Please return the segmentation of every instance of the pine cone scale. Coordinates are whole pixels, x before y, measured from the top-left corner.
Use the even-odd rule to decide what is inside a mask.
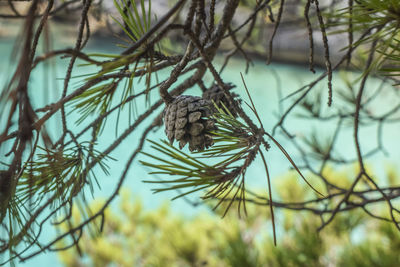
[[[185,126],[188,120],[186,119],[188,118],[183,118],[185,117],[176,119],[175,124],[175,129],[183,129]]]
[[[204,100],[208,100],[215,103],[217,107],[223,110],[228,109],[229,112],[235,117],[237,117],[237,114],[234,108],[230,103],[223,90],[216,84],[210,88],[205,91],[202,96]],[[231,93],[232,97],[236,100],[239,96],[237,94]],[[216,108],[212,104],[211,109],[212,112],[217,112]],[[230,84],[228,84],[228,88],[231,89],[235,86]],[[237,103],[241,101],[235,100],[233,100]]]
[[[185,107],[181,107],[183,108],[178,109],[177,114],[178,117],[183,117],[187,115],[188,111],[189,110]]]
[[[200,135],[203,130],[205,127],[200,123],[193,123],[190,128],[189,132],[192,136],[196,136]]]
[[[189,123],[194,123],[199,120],[202,116],[202,113],[200,112],[192,112],[194,113],[190,113],[188,117]]]

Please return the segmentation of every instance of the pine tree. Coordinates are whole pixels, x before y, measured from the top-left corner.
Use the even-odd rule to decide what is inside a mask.
[[[153,179],[145,182],[155,183],[155,192],[178,190],[176,198],[200,191],[204,201],[215,200],[215,208],[222,207],[222,215],[227,215],[231,207],[236,206],[239,214],[245,214],[250,191],[245,186],[248,169],[258,158],[264,166],[268,189],[260,199],[270,211],[274,238],[276,244],[274,209],[308,210],[320,215],[319,231],[323,229],[341,214],[358,209],[375,218],[391,222],[395,229],[400,230],[396,200],[400,195],[397,183],[386,183],[366,167],[366,158],[381,152],[386,153],[385,142],[386,125],[398,124],[400,103],[398,95],[400,50],[399,41],[400,2],[393,0],[305,1],[265,0],[240,1],[188,0],[175,0],[161,16],[154,16],[155,1],[114,0],[115,13],[112,17],[105,10],[104,1],[83,0],[51,1],[32,0],[28,2],[8,1],[1,4],[0,18],[21,22],[21,35],[15,45],[16,67],[0,94],[0,153],[0,214],[1,224],[0,253],[9,253],[3,264],[15,260],[24,261],[41,253],[54,250],[58,242],[71,241],[61,250],[74,246],[79,250],[79,241],[84,231],[101,232],[105,218],[105,210],[117,196],[132,164],[141,155],[146,156],[140,163],[151,168],[151,172],[162,176],[162,180]],[[241,55],[248,64],[247,71],[251,71],[251,54],[256,54],[268,63],[274,60],[275,42],[281,28],[294,22],[301,27],[309,38],[309,70],[313,72],[319,44],[322,48],[323,72],[312,82],[303,86],[284,98],[291,104],[281,104],[278,121],[267,127],[263,126],[263,116],[254,104],[244,76],[234,91],[229,81],[220,77],[234,54]],[[269,172],[270,164],[265,156],[271,148],[279,149],[308,188],[310,196],[307,200],[273,201]],[[39,106],[31,100],[31,94],[46,94],[30,85],[35,69],[50,62],[56,55],[68,59],[68,66],[63,79],[59,98]],[[115,188],[98,212],[92,213],[86,199],[109,173],[108,164],[114,159],[110,156],[130,135],[136,135],[138,143],[123,160],[125,164]],[[96,19],[103,28],[112,21],[119,29],[123,50],[113,54],[98,53],[90,54],[84,48],[93,37],[90,30]],[[55,17],[77,19],[77,30],[73,48],[53,49],[46,45],[50,33],[49,28]],[[311,122],[330,122],[334,129],[330,138],[322,137],[316,132],[303,138],[297,136],[288,119],[299,114]],[[78,225],[70,225],[53,240],[43,243],[39,240],[45,223],[71,222],[73,206],[79,206],[83,219]],[[326,175],[331,166],[357,166],[348,183],[343,183]],[[353,133],[347,135],[355,150],[354,156],[340,155],[343,146],[338,137],[349,130]],[[98,143],[104,134],[105,126],[115,125],[115,139],[100,151]],[[372,150],[366,152],[362,130],[375,128],[377,139]],[[295,162],[279,141],[285,138],[294,146],[300,162]],[[384,215],[369,211],[368,206],[373,203],[384,203],[389,212]],[[164,129],[168,140],[147,140],[150,132]],[[347,88],[342,91],[335,86],[334,71],[340,71]],[[82,64],[96,70],[76,78],[73,71]],[[215,68],[215,57],[221,51],[227,51],[220,72]],[[59,135],[53,136],[47,130],[58,115]],[[367,86],[372,76],[380,79],[383,86],[371,89]],[[374,100],[387,95],[392,101],[383,107]],[[345,36],[348,41],[339,45],[331,43],[335,36]],[[157,74],[164,69],[171,74],[161,82]],[[129,121],[119,121],[122,112],[129,113]],[[144,110],[137,110],[138,100],[147,103]],[[305,172],[315,174],[317,178],[308,182]],[[343,50],[342,56],[333,59],[333,51]],[[43,39],[45,52],[39,52],[38,44]],[[360,71],[354,79],[346,70]],[[211,84],[206,84],[206,74],[213,78]],[[239,89],[247,95],[242,99],[237,93]],[[136,86],[139,81],[144,81],[144,87]],[[210,164],[210,158],[219,159]],[[47,76],[53,78],[50,70]]]

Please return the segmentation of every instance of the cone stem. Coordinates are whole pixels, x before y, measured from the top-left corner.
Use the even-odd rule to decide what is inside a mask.
[[[192,42],[189,42],[184,55],[180,61],[174,68],[171,72],[170,77],[163,83],[161,85],[159,89],[160,96],[167,105],[173,101],[173,97],[169,94],[168,89],[178,78],[180,75],[182,71],[190,60],[193,49],[194,48]]]

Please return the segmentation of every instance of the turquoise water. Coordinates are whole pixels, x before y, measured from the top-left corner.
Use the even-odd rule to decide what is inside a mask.
[[[322,70],[314,74],[310,73],[307,66],[302,67],[278,64],[267,65],[261,61],[255,61],[248,74],[243,74],[255,105],[262,117],[262,121],[267,131],[271,131],[278,120],[281,104],[284,108],[289,106],[293,100],[279,101],[279,94],[285,96],[318,77]],[[59,97],[66,69],[69,59],[57,59],[55,63],[56,71],[52,72],[40,65],[33,73],[30,82],[30,93],[36,108],[41,106],[43,102]],[[96,188],[95,195],[99,197],[107,197],[114,189],[124,167],[126,159],[136,148],[141,132],[151,121],[147,122],[140,126],[109,155],[117,160],[109,162],[110,176],[103,175],[98,171],[101,188]],[[134,195],[142,198],[147,208],[151,209],[172,198],[176,193],[170,192],[154,195],[151,190],[155,185],[142,183],[142,180],[152,179],[148,174],[148,170],[137,161],[146,159],[141,155],[133,163],[124,184]],[[313,128],[322,136],[331,136],[334,128],[331,123],[317,123],[291,116],[284,125],[298,137],[307,136]],[[239,73],[245,71],[245,62],[239,59],[233,59],[225,70],[222,76],[225,81],[231,82],[237,86],[236,92],[242,96],[244,100],[248,101]],[[291,165],[279,150],[274,145],[266,155],[270,168],[271,177],[276,177],[287,172]],[[247,171],[247,187],[252,188],[267,188],[264,168],[259,159]],[[397,134],[400,130],[398,125],[390,125],[385,131],[385,143],[390,154],[390,158],[400,158],[400,149],[389,144],[396,144]],[[115,130],[115,122],[117,118],[116,112],[108,120],[109,125],[105,128],[99,140],[99,151],[103,150],[116,139]],[[206,207],[199,206],[194,207],[184,200],[176,200],[171,203],[172,210],[183,213],[187,216],[208,211]],[[48,253],[36,257],[24,264],[18,264],[18,266],[57,266],[57,257],[55,253]],[[348,131],[344,131],[340,137],[340,143],[343,148],[339,151],[342,155],[350,158],[355,156],[354,146],[352,142],[352,133],[351,126]],[[278,132],[276,138],[287,150],[293,157],[296,163],[301,164],[301,159],[297,154],[296,149],[286,137]],[[361,130],[361,135],[369,136],[361,142],[366,152],[376,145],[375,130],[368,128]],[[2,85],[13,73],[12,60],[0,62],[0,81]],[[99,51],[116,53],[118,49],[112,44],[103,43],[92,43],[87,50],[95,52]],[[48,128],[53,139],[57,138],[57,130],[61,127],[59,121],[61,115],[57,114],[49,123]],[[8,58],[12,49],[12,43],[1,39],[0,46],[1,58]],[[124,110],[121,114],[118,128],[120,133],[129,126],[128,110]],[[385,159],[384,154],[380,153],[370,160],[379,171]],[[75,76],[94,71],[91,67],[76,67],[73,72]],[[82,127],[73,122],[80,117],[78,113],[71,113],[72,120],[69,124],[70,129],[78,129]],[[149,139],[156,140],[164,137],[163,128],[149,135]],[[139,115],[147,107],[144,99],[140,99],[136,102]],[[74,78],[71,82],[71,90],[82,84],[82,78]],[[371,90],[379,85],[378,80],[370,80],[368,86]],[[315,89],[326,92],[326,82],[322,81]],[[43,238],[50,238],[55,233],[49,226]],[[343,83],[335,79],[334,91],[344,87]],[[212,76],[207,74],[204,81],[207,86],[212,82]],[[189,92],[196,95],[201,95],[199,88],[193,88]],[[163,71],[159,76],[160,80],[168,76],[170,71]],[[143,81],[134,86],[138,93],[143,87]],[[7,160],[2,158],[7,148],[0,148],[0,160]],[[340,101],[335,96],[333,105],[341,106]],[[155,103],[157,91],[152,93],[151,102]],[[222,59],[216,59],[216,65],[220,64]],[[192,195],[191,200],[198,201],[197,197]],[[301,113],[301,109],[293,111],[297,114]],[[325,107],[326,97],[321,104]],[[1,117],[0,126],[5,118]],[[392,101],[389,97],[383,101]],[[340,74],[335,73],[335,78]],[[73,111],[73,106],[68,108]]]

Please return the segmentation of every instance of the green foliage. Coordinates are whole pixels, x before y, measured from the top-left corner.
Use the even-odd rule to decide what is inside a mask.
[[[143,146],[141,141],[126,165],[115,192],[101,209],[98,202],[88,207],[85,196],[86,186],[93,193],[97,181],[92,169],[97,164],[107,173],[106,156],[93,147],[107,116],[114,110],[120,112],[127,102],[130,106],[137,96],[144,94],[149,104],[149,89],[159,87],[151,82],[153,72],[175,66],[170,76],[161,87],[160,97],[168,104],[168,89],[175,88],[179,95],[196,83],[204,90],[206,86],[202,81],[205,65],[219,84],[223,83],[212,63],[222,40],[230,36],[235,47],[225,59],[240,51],[246,58],[247,38],[254,44],[265,30],[256,24],[258,11],[270,22],[275,12],[277,16],[271,39],[269,61],[272,56],[273,39],[285,8],[285,1],[248,1],[241,1],[242,7],[248,5],[256,8],[244,23],[238,26],[232,18],[238,2],[228,0],[223,11],[208,19],[208,15],[215,12],[213,5],[207,13],[203,1],[192,1],[184,25],[178,21],[184,2],[177,2],[174,9],[153,27],[151,22],[151,1],[113,0],[121,18],[113,18],[126,35],[127,50],[119,54],[85,54],[83,48],[90,35],[88,12],[93,1],[83,1],[81,22],[75,49],[60,50],[40,57],[35,56],[36,46],[49,14],[55,13],[50,0],[47,13],[37,12],[38,1],[34,1],[28,14],[20,15],[14,10],[16,17],[25,17],[27,21],[21,59],[4,96],[11,108],[0,108],[8,113],[8,121],[0,142],[13,140],[9,155],[13,154],[7,177],[2,180],[0,218],[9,239],[0,238],[3,252],[8,249],[11,258],[18,258],[22,261],[53,248],[53,243],[41,243],[39,236],[45,222],[60,224],[63,231],[58,242],[60,250],[72,246],[66,242],[69,237],[78,250],[90,259],[89,265],[154,266],[324,266],[328,265],[361,266],[394,266],[400,259],[394,252],[400,247],[393,226],[381,221],[370,221],[366,215],[386,216],[382,204],[370,204],[387,201],[393,213],[397,189],[382,189],[375,184],[375,177],[369,177],[362,160],[370,154],[361,153],[358,131],[367,118],[383,126],[387,118],[398,111],[398,107],[378,119],[366,107],[374,94],[364,101],[364,80],[357,93],[352,82],[346,84],[348,90],[337,93],[348,106],[335,115],[354,124],[354,137],[358,155],[358,175],[334,171],[325,166],[331,162],[347,163],[340,158],[332,158],[336,133],[326,140],[314,133],[305,138],[305,145],[311,149],[310,156],[322,163],[320,172],[313,170],[301,148],[306,169],[319,176],[318,191],[308,182],[283,147],[264,129],[251,98],[249,108],[256,116],[260,126],[255,125],[243,110],[239,109],[245,124],[235,118],[225,109],[213,114],[218,128],[213,134],[215,145],[202,153],[188,154],[165,142],[151,142],[158,154],[142,152],[153,161],[141,163],[154,170],[151,174],[166,175],[168,179],[147,181],[166,187],[155,189],[155,193],[170,190],[178,191],[178,198],[203,189],[203,197],[218,215],[225,216],[232,206],[238,213],[230,213],[224,221],[208,215],[186,219],[173,214],[165,207],[153,212],[144,211],[140,204],[132,204],[128,198],[123,199],[120,213],[102,209],[116,196],[131,163]],[[326,33],[337,25],[340,33],[349,33],[348,63],[355,63],[350,58],[352,53],[358,53],[365,77],[374,72],[398,81],[400,54],[399,28],[400,16],[400,1],[362,0],[348,1],[348,8],[340,9],[340,1],[333,1],[328,9],[332,16],[319,12],[319,1],[303,1],[310,42],[310,62],[312,66],[314,49],[312,28],[308,16],[310,4],[314,5],[323,40],[327,70],[330,107],[332,95],[332,70]],[[28,83],[32,69],[39,63],[60,53],[72,56],[64,82],[63,98],[41,108],[34,107],[28,98]],[[273,141],[308,185],[317,192],[325,192],[327,196],[309,199],[310,193],[291,175],[282,179],[277,201],[273,201],[267,163],[261,150],[270,148],[263,136]],[[268,197],[261,197],[245,189],[245,172],[257,155],[261,156],[265,168],[269,192]],[[287,136],[292,136],[283,126],[284,118],[303,99],[303,107],[308,113],[307,118],[322,119],[321,95],[315,95],[318,100],[304,98],[318,82],[320,78],[290,96],[309,88],[284,113],[273,131],[280,127]],[[78,57],[99,70],[94,74],[90,74],[79,89],[70,93],[70,74]],[[169,56],[157,47],[168,40],[169,31],[182,31],[188,45],[184,54],[174,52]],[[48,119],[60,110],[62,115],[63,133],[53,145],[45,130]],[[143,122],[149,120],[160,103],[150,108],[132,125],[105,150],[110,153]],[[78,123],[88,121],[87,127],[78,135],[67,124],[65,109],[68,105],[81,114]],[[60,253],[67,265],[80,266],[86,264],[70,250]],[[278,216],[278,232],[282,232],[278,248],[271,245],[276,241],[273,207],[286,208]],[[25,259],[16,247],[22,241],[29,246],[37,245],[38,249]],[[135,96],[134,83],[146,76],[146,88]],[[179,85],[175,83],[183,74],[196,69],[195,74]],[[159,121],[155,120],[142,134],[142,142]],[[273,239],[263,231],[271,220],[273,225]],[[43,19],[35,31],[32,22],[37,13]],[[390,185],[396,185],[397,175],[392,173],[387,177]],[[81,137],[92,129],[91,142],[83,142]],[[27,158],[27,148],[36,134],[37,140]],[[249,216],[243,220],[236,218],[243,208]],[[352,238],[360,231],[369,232],[367,237]],[[380,191],[382,199],[367,198]],[[244,36],[236,35],[247,25],[248,29]],[[321,234],[316,229],[322,226],[327,226]],[[87,39],[81,41],[86,27]],[[122,97],[118,103],[112,101],[118,96]],[[330,215],[336,219],[328,225]],[[42,141],[47,147],[38,149]],[[61,217],[58,222],[54,222],[55,215]],[[89,123],[90,116],[99,116]],[[324,24],[325,19],[335,22]],[[215,210],[220,205],[224,211]]]
[[[151,1],[148,1],[148,6],[147,11],[143,0],[140,0],[141,14],[139,16],[139,11],[135,2],[124,0],[114,0],[114,4],[123,20],[123,22],[127,27],[123,26],[117,19],[113,18],[113,19],[129,37],[133,41],[131,42],[136,42],[138,40],[150,29],[151,25]]]
[[[400,31],[399,27],[400,15],[400,2],[392,0],[385,1],[377,0],[361,0],[354,2],[353,6],[340,9],[334,14],[331,15],[327,14],[325,15],[332,18],[336,21],[329,26],[346,26],[346,30],[341,30],[335,31],[340,33],[348,31],[349,20],[351,23],[351,31],[361,33],[371,32],[370,34],[360,39],[352,44],[354,46],[376,43],[374,48],[378,53],[372,67],[381,72],[381,74],[389,76],[398,76],[400,70],[397,66],[399,62],[400,48],[399,43]],[[370,47],[363,50],[369,51]]]
[[[112,101],[117,85],[114,81],[110,83],[90,88],[90,89],[79,95],[70,103],[75,103],[74,107],[80,111],[81,115],[77,122],[78,123],[84,122],[88,117],[89,115],[96,114],[103,114],[110,108]]]
[[[173,184],[165,188],[155,189],[155,193],[171,190],[189,189],[186,192],[179,194],[175,199],[203,189],[208,189],[203,198],[216,198],[222,201],[227,198],[230,193],[244,201],[245,197],[244,186],[244,178],[246,169],[249,164],[248,160],[254,159],[255,154],[258,149],[257,141],[256,137],[252,134],[250,128],[232,116],[227,109],[224,111],[216,106],[218,110],[213,116],[217,130],[212,132],[215,144],[210,148],[204,151],[192,154],[188,154],[165,141],[158,143],[150,140],[153,149],[158,153],[153,153],[141,152],[152,160],[151,162],[141,161],[143,165],[150,167],[155,170],[149,173],[152,175],[157,174],[165,175],[167,177],[179,177],[175,179],[170,179],[153,181],[149,180],[144,182],[150,183]],[[156,156],[159,152],[163,156]],[[227,206],[226,211],[230,208]]]
[[[26,229],[25,225],[31,223],[32,210],[39,208],[45,202],[50,204],[52,209],[64,215],[66,220],[69,215],[68,209],[61,209],[66,203],[75,204],[81,214],[87,218],[91,215],[87,205],[85,197],[84,198],[86,185],[93,195],[94,185],[100,186],[94,173],[93,169],[88,169],[88,165],[92,162],[98,162],[100,167],[107,176],[108,172],[108,167],[105,161],[111,158],[92,148],[92,144],[84,142],[75,146],[62,149],[38,148],[43,152],[36,155],[38,156],[25,164],[24,171],[18,180],[15,188],[11,188],[15,192],[10,192],[7,209],[1,208],[0,219],[8,224],[10,244],[18,245],[21,241],[30,242],[35,242],[35,234],[34,229],[30,228]]]
[[[365,230],[368,231],[368,238],[354,246],[350,246],[348,245],[344,247],[342,256],[338,262],[338,265],[343,266],[365,267],[374,266],[397,266],[400,261],[400,255],[395,252],[399,250],[400,239],[398,236],[398,231],[394,226],[387,223],[382,223],[371,226]]]
[[[75,97],[70,103],[76,109],[82,114],[76,123],[82,123],[91,115],[103,115],[110,110],[113,100],[116,96],[120,96],[120,107],[119,111],[128,103],[130,111],[136,109],[135,99],[131,101],[135,93],[134,87],[135,73],[140,70],[145,70],[146,74],[146,100],[149,101],[148,94],[151,84],[152,67],[158,61],[153,58],[153,48],[149,48],[146,42],[129,55],[117,54],[104,54],[100,53],[90,54],[88,56],[107,60],[100,63],[89,63],[84,65],[93,65],[100,66],[101,70],[89,76],[86,80],[90,81],[108,74],[125,74],[125,77],[114,79],[110,82],[89,89]],[[129,44],[134,43],[146,34],[151,27],[151,16],[152,12],[151,5],[151,1],[147,1],[148,5],[147,8],[143,0],[140,1],[140,11],[135,2],[124,0],[114,0],[114,4],[117,9],[122,20],[122,24],[118,19],[114,18],[113,19],[130,39],[125,41]],[[118,86],[122,80],[127,80],[123,86]],[[128,45],[118,45],[125,48]],[[102,125],[106,122],[102,120]]]
[[[23,205],[27,200],[32,201],[32,195],[37,197],[36,201],[40,201],[49,193],[54,193],[59,194],[60,201],[71,199],[80,192],[85,184],[89,185],[89,188],[93,191],[94,182],[98,183],[93,170],[85,174],[86,168],[91,160],[98,161],[105,174],[108,174],[108,168],[103,159],[111,159],[98,151],[89,148],[90,143],[82,143],[76,147],[66,148],[62,150],[57,150],[42,148],[43,153],[38,155],[36,160],[27,163],[26,170],[19,180],[16,197]]]
[[[248,217],[239,220],[234,212],[230,213],[222,220],[218,217],[203,213],[192,217],[183,217],[171,211],[167,203],[156,210],[149,211],[144,209],[141,200],[132,201],[129,192],[124,190],[118,211],[107,209],[105,215],[107,219],[104,226],[102,235],[92,238],[84,232],[80,248],[85,258],[80,258],[75,250],[63,251],[59,253],[62,262],[67,266],[107,266],[111,264],[119,266],[276,266],[288,267],[307,266],[313,267],[324,266],[368,267],[373,266],[396,266],[400,259],[397,252],[400,247],[400,239],[393,225],[384,221],[378,221],[368,216],[360,210],[351,211],[347,214],[339,214],[336,219],[319,234],[316,230],[319,225],[318,215],[304,211],[300,213],[288,210],[278,212],[285,224],[278,226],[282,233],[278,238],[278,246],[274,246],[272,237],[266,233],[267,220],[270,215],[267,206],[248,204]],[[274,180],[281,184],[290,184],[300,193],[295,196],[297,201],[305,200],[307,189],[289,174]],[[329,169],[329,176],[339,177],[343,174]],[[93,212],[102,205],[97,202],[92,205]],[[286,199],[289,195],[279,193],[279,198]],[[74,211],[73,218],[78,221],[80,216]],[[376,206],[374,210],[379,211],[381,206]],[[344,179],[349,180],[349,174]],[[286,191],[280,189],[278,193]]]

